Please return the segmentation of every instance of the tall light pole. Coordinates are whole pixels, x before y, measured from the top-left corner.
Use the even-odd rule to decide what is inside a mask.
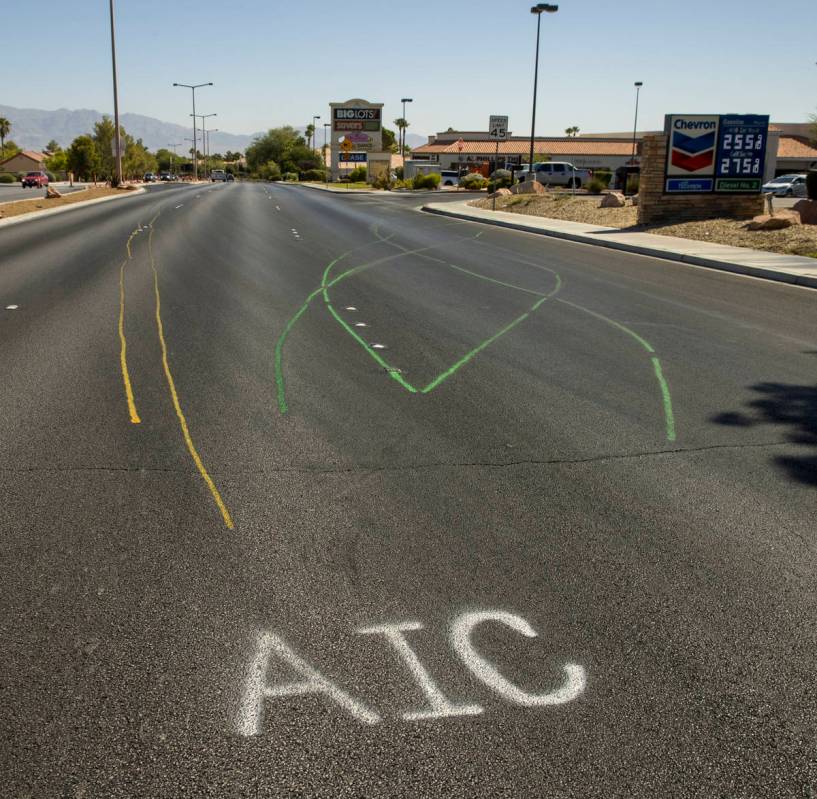
[[[402,114],[403,126],[401,126],[399,147],[400,151],[400,155],[405,161],[405,157],[404,153],[405,149],[406,125],[406,104],[413,102],[413,98],[401,98],[402,108],[403,109]]]
[[[204,168],[205,180],[207,176],[206,143],[206,118],[217,116],[216,112],[211,114],[201,115],[191,114],[194,118],[194,128],[196,116],[203,121],[201,123],[202,127],[202,138],[203,154],[205,161]]]
[[[118,95],[118,83],[116,61],[115,28],[114,17],[114,0],[110,0],[109,4],[110,16],[111,40],[113,83],[115,141],[116,182],[119,186],[122,182],[122,158],[119,116]]]
[[[540,42],[540,26],[542,13],[554,13],[558,11],[558,5],[553,5],[545,3],[541,3],[531,8],[531,13],[537,16],[537,26],[536,49],[534,79],[531,133],[530,144],[529,173],[532,180],[534,168],[534,148],[538,77],[539,56]]]
[[[643,81],[638,81],[634,83],[636,90],[635,117],[632,147],[632,153],[631,162],[634,167],[635,164],[637,133],[637,129],[638,113],[640,89],[643,85]]]
[[[315,124],[317,120],[321,119],[321,115],[314,115],[312,119],[313,134],[312,135],[312,149],[317,151],[316,142],[316,135],[317,129]]]
[[[207,134],[205,156],[206,161],[205,164],[205,168],[206,170],[209,163],[210,149],[210,135],[214,132],[218,132],[220,129],[212,129],[207,131]]]
[[[178,157],[176,150],[176,146],[181,146],[182,143],[170,143],[166,146],[173,148],[173,154],[171,158],[170,170],[171,174],[175,174],[174,169],[174,157]]]
[[[213,86],[212,82],[205,83],[194,85],[173,82],[173,87],[183,87],[192,89],[193,123],[193,150],[194,172],[194,178],[198,179],[198,165],[196,141],[196,117],[195,94],[195,89],[207,86]]]
[[[324,133],[324,140],[322,154],[322,163],[325,174],[327,184],[328,182],[328,173],[331,166],[331,157],[330,159],[330,163],[328,166],[326,163],[327,149],[327,129],[331,127],[331,123],[323,123]]]

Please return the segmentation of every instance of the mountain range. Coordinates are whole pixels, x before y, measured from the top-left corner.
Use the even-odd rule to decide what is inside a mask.
[[[5,117],[11,122],[12,128],[9,137],[21,147],[27,149],[42,150],[52,138],[65,148],[78,136],[92,131],[94,123],[102,119],[103,114],[95,110],[85,109],[70,110],[65,108],[56,110],[26,109],[0,105],[0,116]],[[147,116],[130,113],[120,114],[120,121],[127,133],[142,141],[151,150],[166,147],[173,143],[185,143],[185,150],[192,145],[184,140],[192,137],[192,128],[166,122]],[[235,134],[219,130],[209,135],[211,152],[242,151],[262,132],[250,134]],[[417,146],[426,142],[428,138],[412,133],[407,133],[408,146]],[[322,132],[318,132],[318,143],[322,144]],[[303,135],[305,126],[295,128]]]

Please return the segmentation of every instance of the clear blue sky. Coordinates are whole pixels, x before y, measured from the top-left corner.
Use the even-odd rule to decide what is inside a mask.
[[[285,123],[304,125],[317,112],[328,118],[327,102],[358,97],[386,103],[386,120],[399,116],[399,97],[413,96],[408,116],[412,132],[423,134],[446,128],[485,129],[489,113],[508,114],[514,134],[529,133],[535,21],[525,0],[413,0],[409,2],[252,0],[116,0],[121,109],[187,125],[190,91],[171,88],[172,81],[196,83],[213,80],[216,86],[198,91],[200,113],[219,112],[218,127],[229,132],[248,133]],[[639,128],[661,128],[664,112],[768,112],[775,121],[802,122],[817,108],[817,1],[717,0],[564,0],[557,15],[544,15],[537,134],[561,134],[566,126],[578,125],[583,132],[625,130],[632,127],[634,80],[644,80]],[[24,107],[112,110],[107,0],[29,0],[4,5],[3,65],[5,78],[0,104]]]

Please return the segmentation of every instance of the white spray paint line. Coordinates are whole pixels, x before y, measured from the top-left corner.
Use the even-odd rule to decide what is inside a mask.
[[[261,734],[263,726],[264,700],[269,698],[295,696],[309,694],[322,694],[332,700],[356,719],[367,724],[377,724],[381,719],[378,714],[353,698],[339,687],[322,675],[294,652],[280,637],[272,633],[260,633],[257,639],[255,656],[250,666],[243,696],[235,720],[236,732],[241,735],[252,736]],[[266,685],[266,673],[272,654],[276,656],[297,672],[304,680],[274,685]]]
[[[466,715],[480,715],[484,709],[479,705],[454,704],[441,691],[408,643],[402,632],[424,629],[424,625],[419,622],[404,622],[397,624],[387,624],[359,629],[357,633],[367,635],[384,635],[408,668],[427,700],[429,707],[424,710],[403,713],[403,718],[407,720],[423,720]]]
[[[16,310],[20,307],[17,305],[8,305],[4,308],[7,310]]]
[[[453,649],[462,661],[477,678],[508,702],[525,707],[537,707],[564,704],[576,698],[584,691],[586,684],[586,675],[583,666],[570,663],[564,666],[566,678],[562,686],[554,691],[538,694],[529,693],[521,689],[505,678],[493,664],[477,652],[470,639],[473,629],[479,624],[490,621],[500,623],[529,638],[537,637],[537,633],[525,619],[505,611],[482,611],[462,614],[452,622],[450,630],[450,642]]]

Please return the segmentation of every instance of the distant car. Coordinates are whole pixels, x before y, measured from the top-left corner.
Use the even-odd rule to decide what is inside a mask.
[[[789,174],[776,177],[763,185],[762,189],[764,193],[769,193],[779,197],[807,197],[806,178],[806,174]]]
[[[226,181],[226,174],[224,170],[220,169],[215,169],[211,171],[210,179],[213,182],[221,181],[222,182]]]
[[[159,175],[159,181],[169,182],[173,180],[173,176],[170,172],[166,171],[162,171]]]
[[[538,182],[548,185],[580,188],[583,184],[588,182],[593,177],[589,170],[577,168],[569,162],[540,162],[534,164],[534,173]],[[526,167],[525,171],[527,172],[527,165],[522,165]]]
[[[228,182],[234,181],[235,179],[233,174],[231,173],[227,173],[226,180]]]
[[[22,180],[22,188],[35,187],[44,187],[49,185],[49,180],[47,174],[41,171],[33,171],[27,173]]]
[[[143,178],[144,182],[155,182],[157,181],[157,177],[154,173],[150,172],[149,172],[145,174]]]

